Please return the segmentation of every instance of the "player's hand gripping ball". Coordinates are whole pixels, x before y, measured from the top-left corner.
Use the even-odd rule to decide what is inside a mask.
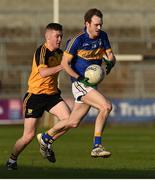
[[[95,64],[91,64],[93,65],[88,66],[85,71],[85,75],[84,73],[85,78],[88,78],[88,83],[93,84],[91,85],[96,85],[101,82],[104,78],[106,73],[105,73],[104,69],[100,66]]]

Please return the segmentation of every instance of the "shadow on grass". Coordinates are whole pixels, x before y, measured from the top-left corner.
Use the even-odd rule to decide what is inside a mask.
[[[0,178],[7,179],[19,179],[17,178],[24,179],[71,179],[76,179],[80,178],[85,179],[83,178],[95,179],[114,178],[112,179],[123,178],[149,178],[155,178],[155,166],[154,168],[149,170],[145,170],[119,169],[115,170],[105,169],[84,169],[60,168],[56,168],[50,167],[52,168],[42,167],[44,168],[36,167],[32,166],[34,167],[21,166],[18,170],[10,171],[9,171],[4,167],[0,167]]]

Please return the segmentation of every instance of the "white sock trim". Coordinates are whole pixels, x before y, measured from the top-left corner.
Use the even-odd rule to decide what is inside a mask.
[[[9,158],[9,162],[12,163],[14,163],[18,160],[12,160],[14,159]]]

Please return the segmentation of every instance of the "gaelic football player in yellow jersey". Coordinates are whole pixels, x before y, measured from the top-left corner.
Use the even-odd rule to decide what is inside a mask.
[[[61,64],[62,55],[63,51],[59,48],[62,40],[62,25],[55,23],[51,23],[46,26],[45,33],[45,43],[43,44],[35,51],[32,66],[32,70],[28,82],[28,91],[25,95],[23,105],[25,119],[24,122],[24,129],[22,137],[17,140],[14,146],[10,157],[6,163],[8,170],[12,170],[17,169],[17,159],[20,154],[24,149],[32,140],[35,136],[36,131],[36,127],[38,120],[38,118],[42,116],[44,111],[47,111],[56,116],[62,121],[67,121],[70,115],[70,111],[67,105],[63,100],[60,94],[62,94],[58,88],[58,83],[57,81],[59,72],[64,69]],[[40,142],[42,146],[41,146],[40,150],[43,156],[51,162],[55,162],[55,156],[47,141],[49,137],[48,133],[43,133],[44,141]],[[52,141],[59,136],[59,132],[54,138],[49,140]],[[60,135],[64,133],[63,130]]]

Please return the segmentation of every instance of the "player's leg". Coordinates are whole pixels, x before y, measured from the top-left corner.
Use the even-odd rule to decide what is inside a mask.
[[[65,133],[68,129],[72,128],[76,128],[79,124],[84,115],[87,113],[90,107],[90,106],[80,101],[81,96],[83,95],[92,89],[93,88],[88,88],[87,91],[82,83],[76,83],[76,82],[72,84],[72,91],[75,98],[75,101],[74,106],[70,115],[70,117],[68,113],[67,114],[68,118],[64,118],[67,110],[68,110],[68,106],[61,107],[64,111],[64,113],[61,113],[60,108],[56,106],[49,111],[61,119],[53,128],[48,131],[49,134],[53,136],[53,140],[57,139],[60,136]],[[81,86],[82,84],[82,87],[78,87]],[[68,119],[69,116],[69,121]]]
[[[60,121],[52,128],[48,130],[48,135],[49,133],[52,137],[53,135],[53,140],[56,140],[59,136],[63,135],[66,131],[65,127],[64,129],[64,124],[66,124],[69,118],[70,114],[70,110],[67,104],[63,101],[60,102],[52,108],[51,108],[49,112],[57,117]]]
[[[43,142],[41,143],[47,145],[46,156],[43,158],[47,158],[50,162],[55,162],[56,160],[54,151],[53,151],[51,146],[54,141],[59,137],[63,135],[67,130],[68,129],[63,129],[65,124],[67,120],[68,121],[70,113],[70,110],[66,103],[64,101],[60,101],[60,102],[50,109],[49,112],[57,117],[60,121],[53,127],[47,131],[43,133],[38,134],[37,137],[39,142]],[[42,153],[41,153],[42,155],[44,154]],[[56,125],[56,129],[55,127]]]
[[[78,103],[75,103],[73,110],[69,119],[70,120],[67,120],[68,112],[66,117],[65,115],[64,117],[64,111],[65,113],[66,115],[66,107],[69,108],[66,106],[64,107],[59,108],[60,102],[60,96],[56,95],[58,96],[55,96],[51,97],[51,102],[53,102],[53,105],[52,103],[50,104],[51,108],[49,111],[54,114],[61,119],[54,127],[47,132],[46,133],[38,134],[37,137],[40,144],[40,145],[44,143],[45,144],[48,146],[48,144],[52,144],[55,139],[62,135],[69,129],[73,127],[77,127],[81,119],[89,109],[89,105],[82,105]],[[80,92],[82,91],[78,88],[74,87],[74,83],[73,86],[74,94],[76,95],[76,99],[87,92],[88,91]],[[64,110],[63,114],[62,115],[61,110],[64,109]],[[59,105],[58,103],[59,101]],[[64,118],[65,117],[67,118]]]
[[[49,161],[54,162],[55,162],[55,158],[54,153],[51,149],[50,146],[56,138],[57,138],[65,133],[65,131],[61,129],[58,130],[60,131],[56,131],[55,128],[51,128],[51,129],[43,133],[38,134],[37,137],[38,141],[40,145],[40,151],[43,157],[48,159]],[[53,95],[49,95],[47,101],[46,106],[46,110],[50,112],[52,114],[56,116],[60,120],[58,123],[62,124],[66,121],[68,120],[70,114],[70,110],[67,104],[64,102],[59,93]],[[44,145],[44,149],[43,147]]]
[[[88,92],[92,90],[92,88],[90,87],[85,87],[85,85],[84,84],[77,81],[76,81],[72,83],[72,92],[75,99],[74,107],[73,107],[69,120],[66,125],[66,127],[70,128],[74,128],[78,127],[79,124],[83,117],[86,115],[90,108],[90,105],[86,104],[81,101],[81,97],[86,95]]]
[[[39,134],[39,139],[46,139],[46,142],[44,141],[46,143],[48,143],[48,145],[52,144],[55,139],[56,139],[65,133],[71,128],[76,128],[79,124],[81,120],[88,111],[90,107],[89,105],[82,103],[75,103],[73,109],[71,113],[71,115],[65,112],[65,114],[61,114],[60,112],[60,108],[59,107],[56,111],[55,107],[51,109],[51,112],[58,116],[61,120],[56,124],[55,124],[53,128],[48,131],[47,133]],[[55,155],[52,149],[49,149],[50,152],[47,151],[47,156],[46,158],[51,162],[56,162]],[[62,103],[59,103],[57,106],[57,107],[62,106]],[[67,117],[70,115],[70,116],[68,119]],[[53,133],[55,135],[50,135]],[[64,107],[63,109],[65,109]],[[65,117],[67,118],[64,118]]]
[[[97,90],[93,89],[84,96],[82,97],[82,101],[98,109],[99,111],[99,112],[96,118],[95,124],[94,137],[93,148],[94,148],[91,154],[92,156],[97,157],[101,156],[102,157],[107,157],[111,155],[111,153],[107,151],[105,151],[101,144],[102,144],[101,139],[101,135],[102,137],[103,130],[105,126],[107,118],[109,114],[112,109],[112,105],[110,101],[100,93]],[[96,151],[95,149],[96,147]]]
[[[82,119],[89,110],[90,108],[90,106],[84,103],[79,103],[75,102],[74,105],[72,112],[67,114],[65,113],[66,114],[68,118],[64,118],[63,114],[60,113],[60,109],[58,108],[57,114],[52,111],[50,112],[52,112],[59,117],[61,121],[60,121],[54,125],[51,129],[47,131],[46,136],[47,134],[46,138],[47,142],[51,144],[58,138],[68,131],[69,129],[78,127],[79,124]],[[60,103],[56,106],[59,107]]]
[[[19,139],[17,141],[14,146],[12,153],[9,160],[7,164],[8,165],[8,169],[15,169],[11,163],[16,163],[17,159],[17,158],[19,155],[24,149],[32,140],[35,135],[36,131],[37,119],[42,116],[42,115],[44,111],[44,96],[40,95],[30,94],[32,93],[26,93],[24,99],[23,105],[23,109],[25,117],[24,124],[24,129],[22,137]]]
[[[66,127],[70,128],[68,129],[73,128],[77,128],[84,117],[87,113],[89,111],[90,107],[88,104],[75,102],[74,105],[73,109],[72,110],[71,114],[69,118],[69,120],[66,125]]]
[[[17,169],[17,159],[20,154],[29,143],[31,142],[35,135],[36,129],[37,119],[35,118],[26,118],[24,122],[24,129],[22,137],[17,140],[13,148],[12,152],[8,161],[7,160],[7,164],[8,170]]]

